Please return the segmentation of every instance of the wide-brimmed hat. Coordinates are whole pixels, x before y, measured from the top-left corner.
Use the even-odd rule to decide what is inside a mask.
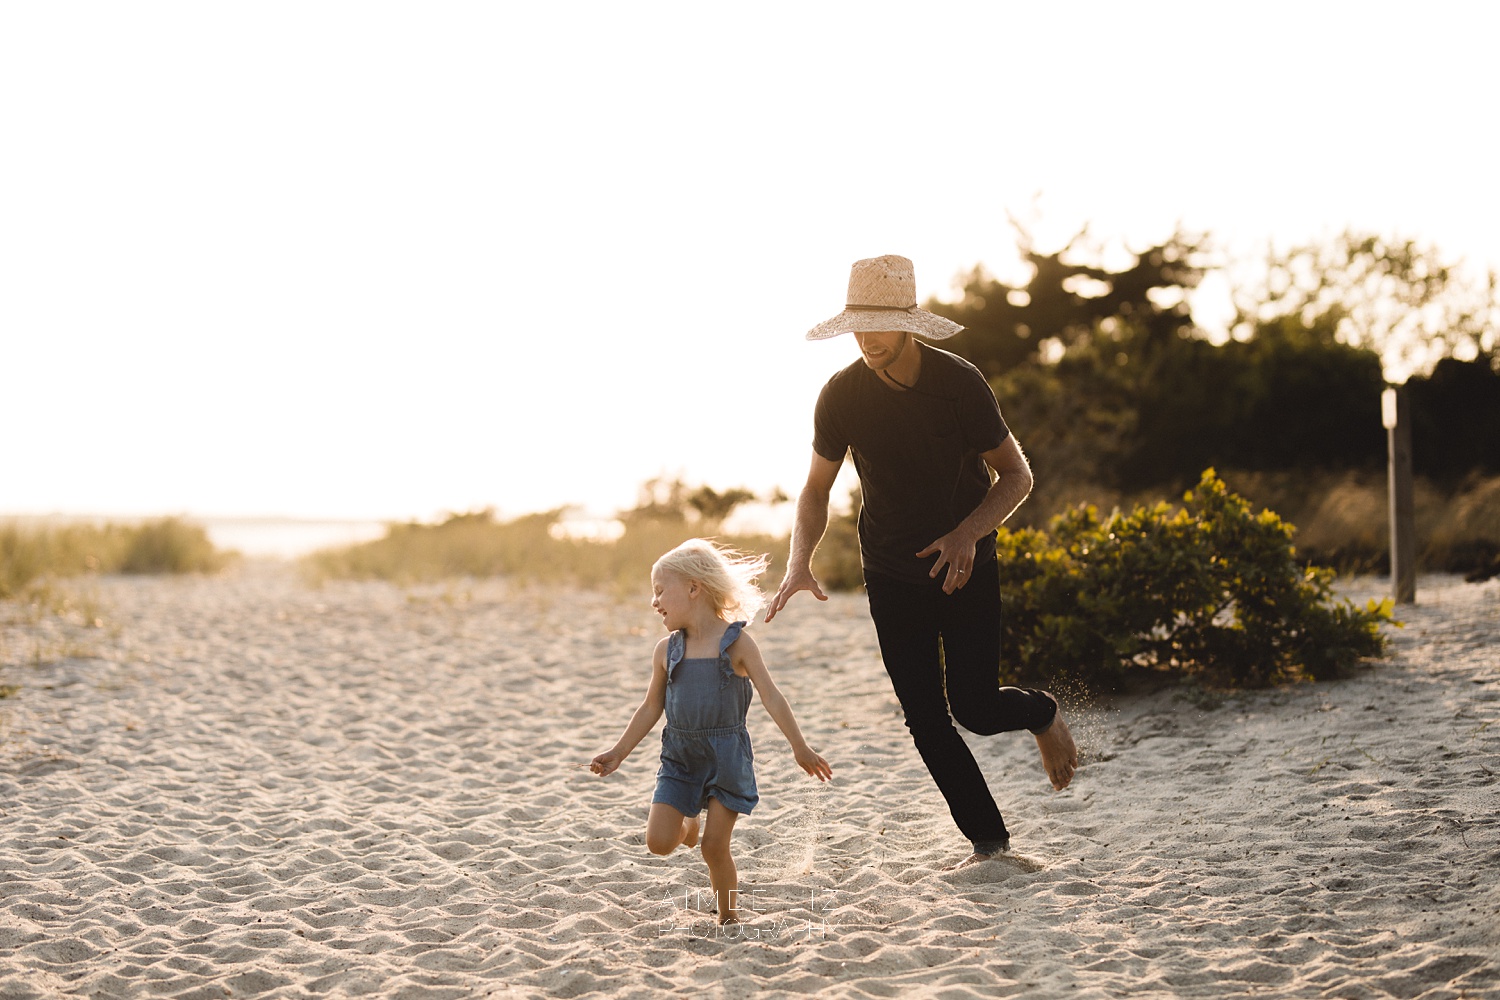
[[[845,310],[811,329],[805,337],[809,340],[820,340],[852,332],[905,331],[931,339],[945,339],[963,330],[962,325],[917,307],[913,262],[905,257],[888,255],[857,261],[852,265]]]

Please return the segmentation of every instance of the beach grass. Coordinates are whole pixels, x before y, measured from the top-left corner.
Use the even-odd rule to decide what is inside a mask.
[[[558,529],[563,512],[559,510],[499,521],[490,510],[458,514],[436,524],[404,523],[390,524],[384,537],[367,542],[313,553],[301,562],[313,581],[342,578],[386,580],[406,584],[465,577],[504,577],[520,582],[596,587],[625,593],[646,592],[651,564],[665,552],[691,537],[709,537],[734,548],[773,556],[766,580],[778,579],[785,566],[786,540],[763,535],[718,535],[716,523],[674,518],[631,518],[619,538],[608,540],[571,537]]]
[[[1220,475],[1233,491],[1251,501],[1257,510],[1270,510],[1295,528],[1294,542],[1301,564],[1331,568],[1341,575],[1388,574],[1389,531],[1387,482],[1384,471],[1326,470],[1267,472],[1223,470]],[[1473,475],[1459,482],[1446,485],[1422,478],[1416,479],[1414,500],[1420,569],[1426,573],[1449,573],[1483,579],[1500,573],[1500,476]],[[1044,528],[1053,518],[1083,504],[1106,511],[1181,499],[1165,487],[1131,494],[1093,483],[1043,482],[1007,524],[1013,528]]]
[[[640,586],[655,558],[688,537],[710,537],[741,549],[773,556],[761,586],[774,585],[784,572],[789,539],[767,535],[720,535],[720,520],[687,516],[643,517],[638,510],[621,516],[625,529],[620,537],[607,540],[572,537],[561,530],[565,509],[499,521],[491,511],[456,514],[437,524],[411,522],[390,524],[383,538],[355,545],[322,550],[302,559],[303,570],[315,581],[344,578],[414,583],[453,578],[509,577],[513,580],[629,590]],[[1222,478],[1259,510],[1272,510],[1293,527],[1298,561],[1348,575],[1386,572],[1388,542],[1386,485],[1382,474],[1369,472],[1249,473],[1230,471]],[[1475,477],[1447,489],[1425,480],[1417,482],[1416,507],[1422,571],[1481,575],[1500,573],[1500,477]],[[1107,511],[1181,499],[1166,489],[1127,495],[1095,484],[1043,484],[1006,525],[1011,528],[1042,527],[1083,502]],[[833,514],[815,557],[814,574],[828,590],[857,590],[862,584],[855,513]]]
[[[1226,474],[1225,478],[1241,494],[1253,499],[1258,506],[1271,509],[1296,527],[1295,543],[1305,562],[1331,567],[1343,574],[1389,573],[1389,494],[1385,473],[1344,471],[1310,474]],[[1421,477],[1413,484],[1419,564],[1422,572],[1444,572],[1483,578],[1500,572],[1500,477],[1473,476],[1449,487]]]
[[[201,526],[173,516],[134,523],[72,522],[29,526],[16,522],[0,524],[0,599],[22,596],[35,582],[91,574],[213,573],[221,569],[234,559],[234,554],[216,549]]]

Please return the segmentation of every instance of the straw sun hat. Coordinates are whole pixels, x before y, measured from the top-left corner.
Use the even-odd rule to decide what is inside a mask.
[[[917,307],[913,262],[905,257],[887,255],[858,261],[852,266],[844,311],[811,329],[805,337],[809,340],[820,340],[852,332],[905,331],[932,339],[949,338],[964,328],[959,324]]]

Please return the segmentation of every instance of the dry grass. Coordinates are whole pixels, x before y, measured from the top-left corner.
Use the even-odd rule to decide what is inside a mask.
[[[1332,567],[1342,573],[1388,573],[1389,524],[1387,483],[1384,471],[1294,472],[1269,473],[1224,471],[1221,476],[1232,491],[1251,501],[1258,508],[1270,509],[1296,528],[1295,541],[1299,555],[1306,563]],[[1500,572],[1500,477],[1473,477],[1453,489],[1444,489],[1426,479],[1416,481],[1414,494],[1421,571],[1482,575]],[[1011,527],[1045,527],[1055,515],[1085,502],[1106,511],[1112,508],[1127,510],[1161,500],[1176,501],[1166,490],[1129,495],[1083,483],[1044,483],[1010,522]]]
[[[31,669],[68,660],[102,659],[119,640],[119,625],[107,621],[107,613],[93,587],[80,588],[49,583],[31,583],[20,596],[0,603],[0,700],[20,696],[29,682]],[[0,714],[0,746],[5,742],[7,719]]]
[[[504,522],[496,521],[488,511],[454,516],[439,524],[392,524],[383,538],[352,546],[321,551],[304,558],[303,567],[314,582],[332,578],[373,578],[407,584],[459,577],[505,577],[524,582],[540,582],[599,587],[633,594],[646,586],[651,566],[660,555],[690,537],[713,537],[716,525],[684,519],[633,519],[621,537],[609,542],[559,536],[553,529],[560,512],[531,515]],[[720,536],[717,541],[748,551],[771,553],[773,561],[766,578],[778,580],[784,566],[786,541],[763,536]]]
[[[118,637],[118,627],[107,622],[107,614],[92,586],[63,585],[62,580],[105,573],[211,572],[222,568],[233,556],[215,550],[202,528],[171,518],[130,525],[77,523],[26,526],[16,523],[0,524],[0,699],[16,697],[24,691],[28,669],[68,660],[100,658]]]
[[[22,596],[33,583],[95,573],[173,573],[216,572],[232,560],[234,554],[217,551],[202,527],[173,517],[128,524],[82,522],[30,527],[13,522],[0,525],[0,599]]]
[[[607,542],[558,537],[553,529],[561,513],[536,514],[501,523],[485,512],[455,516],[440,524],[392,524],[384,538],[359,545],[319,552],[303,561],[312,578],[377,578],[409,583],[464,577],[508,577],[517,580],[615,588],[627,593],[638,590],[658,555],[691,536],[714,536],[715,524],[686,518],[632,518],[623,537]],[[1295,526],[1297,551],[1305,561],[1347,573],[1386,572],[1388,537],[1386,484],[1382,473],[1228,473],[1222,475],[1231,490]],[[1416,507],[1423,571],[1469,573],[1500,569],[1500,477],[1472,480],[1449,492],[1422,480],[1417,484]],[[1053,516],[1082,502],[1106,510],[1180,499],[1166,490],[1132,496],[1077,483],[1043,485],[1010,522],[1010,527],[1045,526]],[[833,589],[852,589],[861,585],[854,517],[835,517],[817,553],[815,569],[822,584]],[[784,571],[788,539],[763,536],[727,536],[719,541],[774,557],[762,586],[774,586]]]
[[[1233,488],[1260,506],[1271,508],[1296,527],[1295,543],[1303,559],[1346,572],[1389,572],[1389,498],[1385,474],[1346,472],[1311,475],[1258,474],[1225,475]],[[1423,571],[1477,574],[1500,572],[1500,477],[1474,478],[1449,491],[1421,478],[1413,485],[1419,565]]]

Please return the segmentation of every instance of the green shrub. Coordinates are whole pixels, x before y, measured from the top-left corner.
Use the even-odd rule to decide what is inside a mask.
[[[1177,509],[1163,502],[1101,520],[1094,507],[1080,507],[1054,518],[1048,532],[1028,529],[999,531],[1000,568],[1005,605],[1003,670],[1014,683],[1051,683],[1068,676],[1097,687],[1118,688],[1138,679],[1194,675],[1225,686],[1259,686],[1296,679],[1321,679],[1341,675],[1364,657],[1380,655],[1385,645],[1378,625],[1391,619],[1391,602],[1369,602],[1362,610],[1333,598],[1331,570],[1299,568],[1291,540],[1293,529],[1270,510],[1256,514],[1209,469]]]

